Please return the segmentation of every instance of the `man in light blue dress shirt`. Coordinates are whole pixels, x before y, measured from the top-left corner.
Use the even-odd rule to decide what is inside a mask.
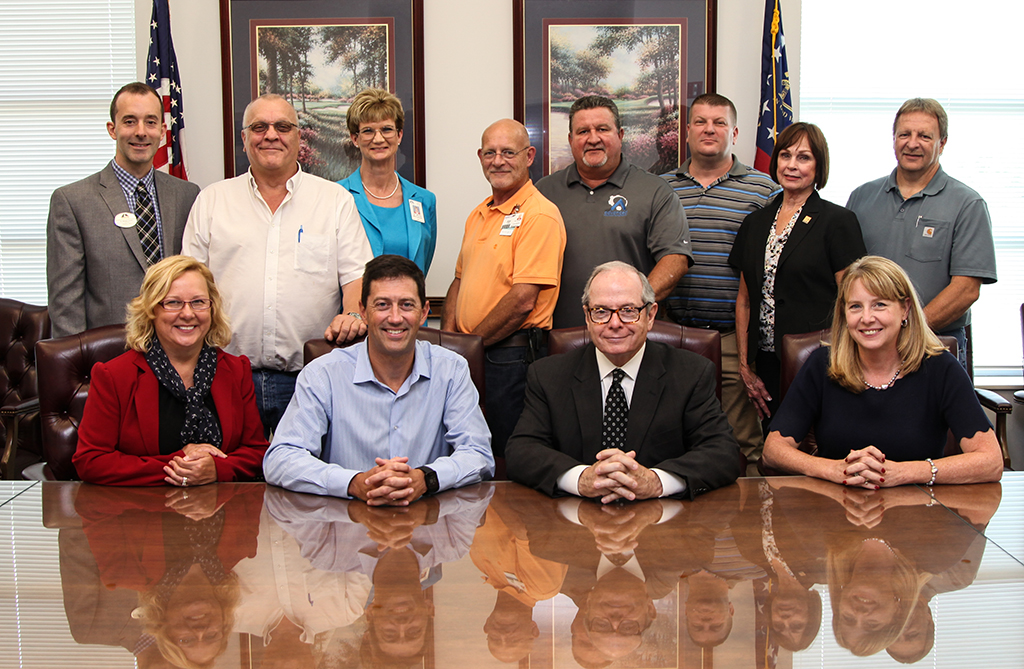
[[[452,351],[417,340],[416,334],[428,311],[423,274],[412,260],[385,254],[365,264],[360,309],[368,330],[366,341],[344,349],[338,349],[309,363],[299,375],[294,395],[278,427],[263,464],[267,482],[295,491],[364,500],[371,505],[407,505],[425,494],[468,485],[489,478],[495,469],[488,431],[466,360]]]

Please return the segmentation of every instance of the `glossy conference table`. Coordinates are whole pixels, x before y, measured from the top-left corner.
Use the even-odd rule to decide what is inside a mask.
[[[655,501],[606,507],[574,499],[553,500],[512,483],[488,483],[424,500],[401,512],[248,484],[182,489],[113,489],[74,483],[0,483],[0,667],[457,667],[810,667],[899,666],[895,658],[929,667],[1024,668],[1024,474],[1008,473],[1000,485],[922,488],[861,492],[798,477],[752,478],[689,502]]]

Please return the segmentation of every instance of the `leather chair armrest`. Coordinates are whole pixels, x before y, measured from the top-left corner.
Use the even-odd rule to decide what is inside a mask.
[[[1013,408],[1011,403],[996,392],[986,389],[976,388],[975,391],[977,398],[983,407],[997,413],[1002,413],[1006,414],[1011,413]]]
[[[27,415],[39,410],[39,401],[37,396],[23,401],[17,404],[5,406],[0,409],[0,417],[5,418]]]

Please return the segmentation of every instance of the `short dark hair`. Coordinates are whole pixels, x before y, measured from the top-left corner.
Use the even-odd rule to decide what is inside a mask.
[[[820,189],[825,187],[829,171],[829,156],[827,143],[821,130],[814,124],[803,122],[797,122],[784,129],[777,137],[769,168],[769,175],[772,179],[777,181],[778,159],[780,152],[797,144],[803,137],[807,138],[812,154],[816,160],[815,173],[815,188]]]
[[[122,94],[143,95],[151,94],[155,96],[163,111],[163,101],[159,93],[152,87],[142,82],[132,82],[121,87],[114,95],[110,105],[110,116],[111,122],[116,123],[117,101]]]
[[[371,283],[375,281],[410,277],[416,284],[421,307],[426,304],[425,278],[423,272],[413,261],[398,255],[386,254],[377,257],[366,263],[362,279],[361,302],[365,306],[369,296]]]
[[[614,118],[616,131],[621,130],[621,125],[619,111],[614,101],[606,97],[595,95],[588,95],[580,98],[575,101],[570,108],[569,115],[569,131],[572,132],[572,125],[574,116],[578,111],[601,108],[606,108],[611,112]]]
[[[738,119],[738,114],[735,106],[733,102],[725,96],[715,93],[704,93],[694,99],[690,106],[690,110],[688,116],[688,121],[690,120],[693,107],[699,104],[714,107],[728,107],[731,114],[731,123],[735,126]]]

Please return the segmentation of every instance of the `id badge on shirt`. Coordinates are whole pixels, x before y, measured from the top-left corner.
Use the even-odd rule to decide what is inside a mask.
[[[523,218],[523,212],[515,212],[504,217],[499,236],[511,236],[516,229],[521,225]]]
[[[414,200],[409,200],[410,213],[413,220],[421,223],[425,223],[425,219],[424,215],[423,206],[421,202]]]

